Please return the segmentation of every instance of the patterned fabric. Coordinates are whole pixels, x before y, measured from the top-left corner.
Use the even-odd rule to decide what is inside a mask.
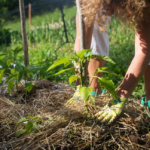
[[[114,100],[109,101],[108,105],[107,103],[106,105],[101,111],[96,114],[97,119],[101,121],[102,123],[106,123],[111,124],[123,111],[125,107],[125,105],[128,99],[126,98],[121,98],[117,100],[112,99]]]

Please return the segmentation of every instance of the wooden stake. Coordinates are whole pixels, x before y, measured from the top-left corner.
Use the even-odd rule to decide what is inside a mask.
[[[82,11],[80,3],[80,0],[76,0],[77,10],[79,22],[79,32],[80,46],[80,51],[83,51],[81,50],[86,49],[86,36],[85,27],[85,23],[83,19]]]
[[[79,32],[80,46],[80,51],[83,51],[81,50],[86,49],[86,32],[84,19],[82,13],[81,5],[80,4],[80,0],[76,0],[77,10],[78,16],[79,22],[78,20],[79,24]],[[82,81],[83,79],[83,85],[87,86],[87,67],[85,67],[85,68],[82,75],[83,77]],[[83,64],[85,65],[88,63]]]
[[[19,5],[20,13],[21,27],[21,31],[23,44],[24,54],[24,62],[25,66],[28,66],[29,65],[28,52],[28,46],[26,32],[25,17],[24,2],[24,0],[19,0]]]
[[[28,12],[29,24],[29,29],[31,29],[31,3],[29,3],[28,6]]]

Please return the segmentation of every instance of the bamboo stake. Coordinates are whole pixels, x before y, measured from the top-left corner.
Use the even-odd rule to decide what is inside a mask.
[[[76,0],[77,11],[79,22],[78,20],[79,24],[79,32],[80,46],[80,51],[83,51],[81,50],[86,49],[86,37],[85,24],[83,16],[84,17],[82,14],[82,10],[81,7],[80,0]],[[83,76],[82,74],[83,78],[83,83],[86,87],[87,85],[87,81],[86,83],[87,79],[87,69],[86,66],[84,71],[83,72]]]
[[[26,32],[25,17],[24,2],[24,0],[19,0],[19,5],[20,13],[21,27],[21,31],[23,44],[24,54],[24,62],[25,66],[28,66],[29,65],[28,50],[28,46]]]

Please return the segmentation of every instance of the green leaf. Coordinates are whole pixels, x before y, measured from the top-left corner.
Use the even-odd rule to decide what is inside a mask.
[[[85,58],[90,57],[92,57],[93,56],[92,49],[87,49],[84,55]]]
[[[84,49],[81,51],[76,52],[76,54],[79,58],[84,59],[84,55],[86,52],[86,50]]]
[[[75,131],[72,127],[71,129],[72,133],[76,133],[76,129]]]
[[[111,71],[106,67],[100,67],[100,69],[99,67],[95,73],[96,74],[101,72],[106,73],[113,75],[118,76],[117,74]]]
[[[75,52],[74,54],[73,54],[69,56],[68,57],[71,62],[78,62],[78,58],[79,59],[77,55],[76,54]]]
[[[26,125],[26,128],[25,129],[27,134],[32,132],[33,122],[29,121],[28,122]]]
[[[51,117],[47,120],[52,121],[53,119],[53,117]]]
[[[34,117],[30,116],[27,116],[27,118],[34,120]]]
[[[12,89],[13,91],[14,86],[14,82],[13,81],[9,81],[11,82],[8,82],[8,88],[7,86],[8,93],[11,93]]]
[[[103,78],[99,78],[98,82],[99,80],[101,87],[105,88],[108,92],[112,94],[114,98],[117,98],[115,90],[115,87],[113,81],[109,79],[102,77]]]
[[[15,134],[16,137],[18,137],[26,132],[26,130],[24,129],[19,129]]]
[[[88,98],[93,89],[92,87],[79,87],[79,92],[84,101],[85,102]]]
[[[74,70],[74,67],[66,69],[60,71],[53,75],[58,75],[70,70]]]
[[[16,76],[18,72],[17,72],[15,68],[13,69],[11,69],[11,74],[14,75],[16,74]]]
[[[6,79],[5,83],[7,84],[9,82],[13,81],[13,82],[17,80],[18,80],[18,73],[14,73],[16,74],[10,74]]]
[[[24,117],[22,118],[18,121],[17,126],[21,123],[25,122],[26,121],[28,120]]]
[[[70,84],[78,79],[79,77],[75,75],[73,75],[69,77],[69,84]]]
[[[6,55],[6,53],[1,53],[0,56],[2,56]]]
[[[17,46],[14,50],[14,57],[18,57],[16,56],[20,53],[19,52],[23,51],[23,49],[22,45]]]
[[[112,59],[107,56],[101,55],[97,55],[99,56],[94,57],[96,56],[93,56],[93,59],[102,59],[109,62],[113,64],[115,64],[115,63]]]
[[[33,125],[32,129],[34,132],[39,128],[38,124],[34,122]]]
[[[32,119],[35,120],[42,122],[43,120],[43,119],[37,116]]]
[[[7,59],[7,65],[9,68],[12,61],[10,58],[8,61]]]
[[[71,64],[70,63],[70,62],[66,63],[65,62],[64,67],[66,67]]]
[[[30,74],[30,71],[28,67],[25,67],[23,71],[23,73],[26,77],[28,74],[29,72]]]
[[[64,64],[68,63],[66,64],[70,63],[69,59],[67,58],[61,58],[60,60],[56,61],[49,67],[47,71],[48,71],[62,64]]]
[[[30,92],[32,90],[33,86],[36,86],[31,82],[33,81],[26,81],[25,86],[27,92]]]
[[[3,75],[5,70],[3,69],[4,70],[0,70],[0,84],[2,81]]]

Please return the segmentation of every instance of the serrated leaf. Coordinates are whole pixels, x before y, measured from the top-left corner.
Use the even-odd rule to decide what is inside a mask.
[[[3,69],[4,70],[0,70],[0,84],[2,82],[3,76],[5,70]]]
[[[113,64],[115,64],[115,63],[112,59],[107,56],[101,55],[99,55],[95,57],[93,55],[93,59],[102,59]]]
[[[20,130],[16,131],[15,136],[18,137],[26,132],[26,130],[24,129],[18,129]]]
[[[47,71],[48,71],[62,64],[64,64],[68,63],[66,64],[70,63],[69,59],[67,58],[61,58],[60,60],[56,61],[49,67]]]
[[[66,69],[60,71],[53,75],[58,75],[70,70],[74,70],[74,67]]]
[[[73,75],[69,77],[69,84],[70,84],[78,79],[79,77],[75,75]]]
[[[25,129],[27,134],[32,132],[33,122],[29,121],[28,122],[26,125],[26,128]]]
[[[92,87],[79,87],[79,93],[82,98],[83,98],[84,102],[88,99],[89,96],[93,89]]]
[[[101,72],[106,73],[113,75],[118,76],[117,74],[111,71],[106,67],[100,67],[100,69],[99,67],[95,73],[96,74]]]
[[[115,90],[115,87],[113,81],[103,77],[101,78],[99,78],[99,80],[101,87],[102,87],[107,90],[110,94],[112,94],[114,98],[117,98]]]

